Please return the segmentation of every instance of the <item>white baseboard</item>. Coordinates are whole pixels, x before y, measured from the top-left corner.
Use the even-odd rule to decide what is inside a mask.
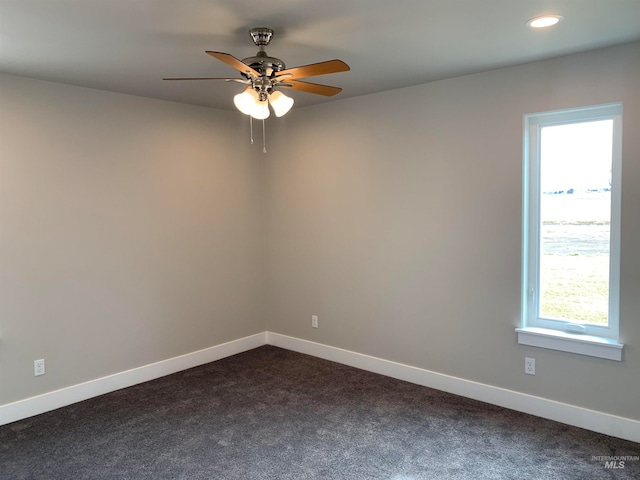
[[[257,334],[183,355],[118,373],[40,395],[0,406],[0,425],[6,424],[39,414],[114,391],[214,361],[262,346],[266,343],[266,332]]]
[[[640,443],[640,421],[591,410],[505,389],[471,381],[330,346],[271,332],[257,334],[187,354],[79,384],[0,406],[0,426],[117,390],[214,361],[268,344],[432,388],[593,431]]]
[[[478,400],[510,409],[635,442],[640,442],[640,421],[604,413],[497,387],[479,383],[346,350],[271,332],[267,332],[266,340],[268,344],[317,357],[435,389]]]

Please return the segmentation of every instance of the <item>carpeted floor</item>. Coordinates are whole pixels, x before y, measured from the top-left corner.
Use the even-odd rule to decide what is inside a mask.
[[[373,479],[396,480],[439,479],[564,479],[640,479],[640,461],[626,460],[623,468],[605,468],[605,461],[594,456],[640,456],[640,444],[617,439],[426,388],[267,345],[245,353],[0,427],[0,479],[190,479],[275,479]]]

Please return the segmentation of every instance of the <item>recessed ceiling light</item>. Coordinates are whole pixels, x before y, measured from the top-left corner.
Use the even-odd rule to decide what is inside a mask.
[[[552,26],[557,24],[563,17],[559,15],[543,15],[530,19],[527,23],[527,25],[532,28],[544,28]]]

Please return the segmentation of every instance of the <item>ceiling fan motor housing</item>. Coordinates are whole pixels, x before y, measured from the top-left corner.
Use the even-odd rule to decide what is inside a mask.
[[[254,56],[242,59],[243,63],[249,66],[263,75],[270,76],[274,73],[284,70],[286,67],[284,62],[280,59],[268,56],[265,51],[260,51]]]

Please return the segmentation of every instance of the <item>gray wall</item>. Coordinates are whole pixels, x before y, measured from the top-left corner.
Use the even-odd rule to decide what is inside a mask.
[[[635,44],[294,110],[284,118],[268,123],[268,155],[248,146],[243,115],[0,75],[0,405],[257,333],[269,330],[488,384],[639,420],[640,258],[634,247],[640,244],[640,135],[640,44]],[[626,347],[622,363],[517,345],[514,329],[519,320],[522,129],[522,114],[612,101],[624,102],[621,335]],[[524,376],[524,356],[536,357],[537,376]],[[33,378],[33,359],[47,360],[47,375]],[[320,315],[320,329],[310,328],[310,315]]]
[[[262,171],[247,147],[246,125],[237,114],[8,76],[0,76],[0,405],[219,344],[263,331]],[[47,372],[44,377],[33,377],[33,360],[45,357]]]
[[[295,110],[281,121],[272,137],[265,187],[266,220],[267,326],[271,331],[379,357],[470,380],[640,420],[640,257],[636,248],[640,243],[640,82],[640,43],[628,45]],[[621,303],[621,337],[626,346],[622,363],[518,345],[514,329],[519,323],[520,307],[522,160],[523,114],[622,100],[624,112]],[[524,375],[524,356],[536,358],[537,376]],[[319,315],[320,329],[311,329],[310,315]]]

